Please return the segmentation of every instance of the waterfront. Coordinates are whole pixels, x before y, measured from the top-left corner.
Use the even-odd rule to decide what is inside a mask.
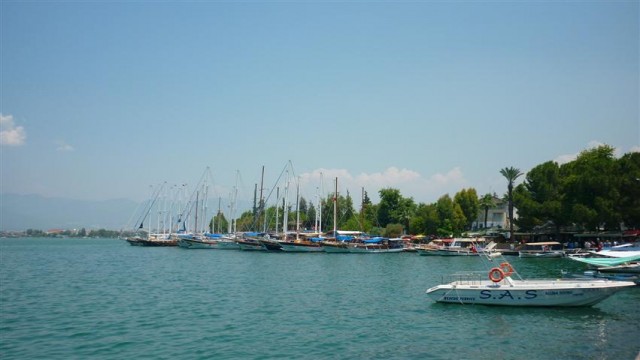
[[[425,257],[411,253],[389,254],[302,254],[133,247],[119,239],[1,239],[0,244],[0,356],[4,359],[88,359],[140,358],[159,359],[289,358],[423,358],[446,359],[470,358],[599,359],[634,359],[640,350],[640,310],[640,287],[627,289],[591,308],[515,308],[435,304],[425,294],[426,289],[440,282],[440,275],[462,270],[482,270],[482,263],[475,257]],[[508,258],[525,277],[559,277],[560,269],[579,270],[582,266],[566,259],[524,259]]]

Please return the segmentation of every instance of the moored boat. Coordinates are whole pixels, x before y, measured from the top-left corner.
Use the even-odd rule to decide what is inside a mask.
[[[627,281],[614,281],[607,279],[581,279],[519,280],[513,279],[509,276],[498,282],[490,280],[483,280],[476,277],[465,277],[457,274],[458,279],[447,284],[438,285],[427,290],[427,294],[436,302],[449,303],[494,305],[513,306],[591,306],[605,299],[625,287],[635,286],[635,282]]]
[[[591,306],[605,299],[623,288],[635,286],[635,282],[625,281],[614,281],[607,279],[574,279],[570,278],[554,279],[522,279],[509,262],[503,259],[499,266],[490,268],[488,272],[457,273],[450,276],[448,282],[429,288],[426,292],[434,301],[444,303],[496,305],[505,306]],[[485,254],[482,258],[490,259],[489,255]],[[517,280],[512,275],[518,276]],[[488,260],[486,264],[492,264]]]
[[[565,256],[565,252],[562,248],[562,245],[558,242],[537,242],[533,243],[526,243],[518,252],[519,258],[557,258]]]
[[[280,244],[282,251],[289,252],[323,252],[324,249],[320,240],[314,241],[314,238],[302,238],[298,237],[296,240],[281,241]]]
[[[399,238],[395,239],[391,239],[382,237],[375,237],[368,239],[364,239],[360,241],[349,244],[349,252],[354,253],[398,253],[404,251],[403,244],[403,239]]]
[[[264,251],[266,250],[259,240],[264,234],[252,232],[250,233],[245,233],[235,240],[238,245],[240,250],[247,251]]]
[[[425,256],[438,255],[437,250],[444,249],[454,240],[450,239],[432,239],[429,243],[421,245],[416,246],[415,249],[418,255]]]
[[[484,247],[485,239],[483,238],[454,238],[450,245],[436,249],[434,255],[449,256],[477,256],[481,254],[490,252],[494,255],[500,255],[495,249],[495,243],[490,246]]]

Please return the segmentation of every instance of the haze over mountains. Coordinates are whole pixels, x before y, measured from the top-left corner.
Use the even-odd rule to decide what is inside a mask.
[[[59,229],[105,229],[114,230],[125,229],[129,220],[140,204],[128,199],[118,199],[102,201],[92,201],[61,198],[50,198],[37,195],[23,195],[3,193],[0,197],[0,231],[19,231],[29,229],[49,230],[54,228]]]

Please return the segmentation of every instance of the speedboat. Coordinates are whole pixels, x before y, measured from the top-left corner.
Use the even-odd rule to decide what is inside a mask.
[[[449,276],[450,282],[429,288],[426,292],[434,301],[444,303],[496,305],[505,306],[591,306],[605,299],[623,288],[635,286],[635,282],[593,278],[575,279],[571,278],[553,279],[522,279],[510,263],[502,257],[492,257],[485,254],[483,258],[489,266],[495,261],[500,264],[490,268],[488,272],[460,273]]]

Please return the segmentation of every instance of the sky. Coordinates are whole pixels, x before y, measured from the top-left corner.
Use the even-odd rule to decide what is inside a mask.
[[[616,148],[617,155],[640,150],[640,7],[638,1],[247,1],[1,1],[0,192],[89,200],[128,199],[144,201],[158,183],[195,185],[209,168],[213,184],[211,196],[227,197],[237,183],[240,198],[251,199],[264,167],[264,192],[283,185],[277,181],[286,167],[300,185],[300,194],[312,201],[319,192],[328,195],[337,176],[339,192],[359,199],[362,188],[377,203],[379,189],[394,188],[417,202],[428,203],[466,188],[503,195],[507,184],[499,170],[512,165],[525,173],[545,161],[568,162],[583,150],[605,143]]]

